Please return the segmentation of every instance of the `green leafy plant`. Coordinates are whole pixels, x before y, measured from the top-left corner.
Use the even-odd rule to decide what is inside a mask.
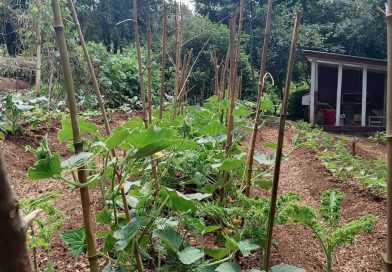
[[[294,143],[297,148],[307,148],[313,150],[318,158],[326,169],[341,181],[346,181],[350,179],[354,179],[359,181],[366,187],[372,189],[374,193],[381,196],[385,194],[387,186],[386,177],[386,168],[385,163],[382,159],[376,160],[370,160],[351,154],[348,148],[348,142],[346,138],[335,136],[325,132],[320,129],[312,129],[306,122],[297,122],[298,133],[294,139]]]
[[[20,100],[19,96],[7,95],[4,100],[3,103],[4,109],[3,107],[3,112],[2,112],[7,122],[11,123],[11,134],[15,134],[20,125],[20,124],[22,113],[31,110],[33,107],[24,103],[22,100]]]
[[[386,144],[387,140],[386,136],[386,132],[376,132],[375,135],[370,137],[369,139],[378,143],[385,144]]]
[[[135,258],[140,257],[143,263],[160,271],[225,271],[227,266],[239,271],[236,256],[241,255],[245,258],[253,251],[261,249],[268,211],[268,201],[264,199],[254,200],[240,197],[237,205],[232,205],[232,199],[237,197],[237,190],[242,188],[245,169],[245,156],[238,144],[248,127],[247,117],[253,112],[251,106],[244,103],[237,103],[234,110],[236,127],[234,131],[233,146],[230,156],[225,156],[226,127],[221,122],[221,109],[227,108],[227,102],[217,103],[214,96],[202,107],[187,107],[182,114],[173,119],[171,110],[166,111],[163,120],[156,119],[157,112],[153,112],[153,123],[145,130],[142,119],[136,116],[114,129],[110,136],[103,137],[99,132],[99,127],[83,118],[79,119],[80,131],[89,141],[85,151],[61,161],[59,154],[50,151],[48,139],[44,138],[37,149],[27,148],[38,160],[28,171],[28,179],[35,180],[50,178],[67,183],[73,190],[85,186],[98,187],[103,201],[103,208],[97,213],[96,222],[102,226],[96,236],[105,240],[103,246],[99,251],[99,255],[108,260],[106,271],[112,271],[116,269],[133,270],[136,265]],[[86,239],[83,229],[73,229],[60,235],[75,257],[86,252]],[[62,119],[58,137],[59,143],[68,143],[72,141],[71,125],[68,119]],[[212,206],[197,204],[215,202],[218,190],[224,186],[227,196],[228,208],[221,204],[216,204],[216,210],[212,212]],[[72,173],[80,166],[88,168],[89,177],[86,184],[79,184]],[[218,232],[222,240],[217,249],[207,247],[204,242],[206,235]],[[127,223],[124,211],[124,203],[119,191],[124,188],[126,201],[132,215],[131,220]],[[256,160],[265,165],[270,164],[272,160],[268,155],[257,154]],[[111,152],[112,148],[125,151],[126,156],[112,159]],[[155,161],[158,170],[156,179],[151,174],[151,160]],[[282,206],[297,198],[294,196],[281,196]],[[244,229],[238,222],[243,215],[247,214]],[[230,182],[223,184],[223,176],[230,174]],[[184,230],[198,241],[196,244],[184,234]],[[254,183],[263,187],[263,181]],[[264,178],[264,175],[257,175],[257,179]]]
[[[295,223],[299,224],[311,229],[320,245],[323,253],[326,258],[326,272],[332,272],[333,262],[337,248],[342,245],[347,243],[354,244],[356,235],[365,231],[370,232],[376,219],[373,215],[366,215],[343,225],[340,224],[341,209],[340,205],[344,198],[344,193],[336,190],[328,190],[323,193],[321,197],[321,203],[319,212],[308,206],[297,203],[291,203],[281,211],[281,215],[288,218]]]
[[[34,210],[41,209],[46,213],[39,218],[37,218],[31,226],[29,233],[27,247],[33,250],[33,261],[36,266],[37,264],[37,254],[36,249],[40,248],[44,250],[47,256],[47,271],[53,271],[51,259],[51,243],[54,238],[55,233],[62,225],[67,219],[65,215],[54,206],[51,202],[55,201],[58,196],[58,193],[51,192],[49,193],[45,193],[40,196],[36,198],[22,200],[20,203],[20,206],[23,212],[27,214]]]

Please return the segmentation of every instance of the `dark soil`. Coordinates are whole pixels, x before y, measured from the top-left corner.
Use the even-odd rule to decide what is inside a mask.
[[[353,181],[342,183],[333,178],[322,166],[313,152],[306,150],[294,150],[291,139],[297,134],[291,125],[286,132],[284,152],[288,157],[283,161],[280,188],[280,193],[287,192],[295,192],[300,195],[301,201],[313,207],[318,208],[320,195],[325,189],[336,188],[345,192],[346,196],[343,209],[342,219],[345,223],[366,214],[375,214],[378,218],[372,233],[359,235],[356,246],[344,246],[339,249],[335,264],[335,271],[386,271],[380,253],[384,251],[386,239],[386,201],[375,197],[371,192],[365,190],[357,183]],[[79,191],[70,192],[68,186],[58,181],[50,180],[35,182],[28,181],[26,176],[27,170],[34,162],[33,156],[24,150],[26,145],[37,146],[41,138],[47,133],[52,146],[52,151],[59,150],[63,159],[71,155],[64,146],[57,144],[58,123],[52,126],[43,126],[33,133],[24,130],[22,134],[7,137],[3,145],[3,150],[7,164],[10,177],[15,190],[20,198],[36,197],[44,192],[54,191],[62,192],[54,205],[65,214],[68,219],[58,232],[52,245],[51,258],[56,271],[89,271],[86,259],[82,257],[74,259],[59,237],[58,233],[81,226],[82,219]],[[275,228],[274,239],[278,246],[273,249],[273,263],[287,263],[301,267],[308,271],[323,271],[324,265],[324,258],[318,245],[311,232],[298,225],[289,224]],[[357,144],[357,149],[359,154],[363,153],[367,159],[385,158],[385,146],[379,145],[367,139],[360,139]],[[265,127],[260,130],[257,141],[257,152],[273,152],[263,145],[268,142],[276,142],[277,136],[277,129],[272,127]],[[100,193],[96,190],[91,190],[91,204],[94,211],[98,211],[101,207]],[[118,124],[127,120],[126,116],[117,113],[112,115],[114,124]],[[41,268],[45,265],[47,258],[44,252],[38,251],[38,258]],[[257,263],[257,258],[251,255],[248,267],[255,267]],[[247,135],[242,142],[243,147],[247,149],[251,135]],[[259,194],[260,190],[254,190],[252,194]],[[99,124],[99,117],[95,120]],[[212,236],[206,240],[213,240]],[[102,266],[104,261],[100,260]]]

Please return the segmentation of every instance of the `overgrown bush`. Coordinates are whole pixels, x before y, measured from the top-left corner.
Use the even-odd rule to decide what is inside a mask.
[[[97,75],[102,94],[104,95],[107,106],[112,107],[117,107],[122,105],[126,102],[130,103],[132,106],[141,107],[138,73],[137,53],[135,48],[133,47],[126,48],[122,53],[114,54],[108,52],[103,44],[98,44],[90,42],[88,45],[88,49],[95,67],[97,71]],[[160,75],[159,66],[153,62],[152,65],[152,89],[154,93],[153,97],[158,97],[160,82]],[[145,72],[146,91],[147,93],[147,72]],[[142,56],[145,60],[144,51]]]
[[[303,119],[304,119],[304,112],[302,104],[302,97],[310,92],[310,87],[307,82],[301,82],[303,83],[296,84],[292,84],[288,102],[288,112],[291,117],[292,118],[296,120]]]

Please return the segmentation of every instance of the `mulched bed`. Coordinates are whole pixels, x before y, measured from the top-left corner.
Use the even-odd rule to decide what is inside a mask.
[[[341,183],[331,176],[320,163],[313,152],[305,149],[295,150],[292,144],[292,139],[296,133],[294,127],[289,127],[286,132],[284,152],[288,157],[283,161],[280,188],[280,193],[289,192],[295,192],[300,195],[301,201],[313,207],[318,208],[321,193],[325,190],[331,188],[336,188],[346,193],[346,199],[343,205],[342,221],[346,222],[369,213],[376,215],[378,219],[371,234],[360,234],[356,246],[343,246],[338,252],[334,271],[387,271],[380,254],[385,249],[386,237],[386,200],[377,198],[370,192],[362,188],[359,183],[352,181]],[[53,151],[60,150],[61,157],[65,158],[70,155],[63,146],[58,145],[56,140],[58,128],[58,123],[51,127],[43,126],[35,132],[23,131],[21,135],[7,137],[3,145],[3,152],[7,163],[9,175],[15,190],[19,198],[28,198],[36,196],[44,192],[57,191],[61,193],[55,204],[58,209],[65,213],[69,220],[59,230],[52,245],[51,256],[55,271],[89,271],[86,259],[82,257],[74,259],[59,237],[58,233],[81,226],[82,219],[79,191],[70,192],[66,184],[51,180],[35,182],[28,181],[26,176],[27,170],[34,162],[33,156],[24,150],[26,145],[37,146],[41,138],[47,133]],[[274,234],[274,239],[278,246],[273,249],[273,263],[277,264],[282,262],[298,266],[308,271],[324,271],[324,259],[318,244],[313,238],[312,233],[300,226],[290,224],[276,227]],[[385,158],[385,147],[365,139],[360,139],[357,145],[358,155],[365,154],[367,159]],[[259,132],[257,142],[257,152],[272,152],[263,144],[269,142],[277,142],[277,128],[271,127],[263,127]],[[101,202],[98,190],[91,190],[92,207],[96,211],[100,209]],[[126,121],[127,117],[120,113],[114,113],[112,119],[115,125]],[[39,261],[43,268],[46,261],[44,252],[38,251]],[[250,139],[250,135],[246,135],[242,142],[243,148],[247,149]],[[249,267],[254,266],[257,262],[257,258],[248,258],[252,263]],[[252,194],[266,194],[255,189]]]

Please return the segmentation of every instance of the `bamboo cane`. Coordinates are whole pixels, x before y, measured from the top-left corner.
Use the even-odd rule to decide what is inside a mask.
[[[191,49],[188,54],[184,56],[184,58],[182,68],[181,86],[181,90],[179,94],[180,102],[181,100],[181,105],[186,102],[186,98],[187,90],[186,85],[189,73],[188,68],[189,68],[191,57],[192,59],[193,50]]]
[[[165,72],[166,52],[167,32],[167,11],[166,2],[167,1],[163,0],[164,10],[163,28],[162,41],[162,57],[161,76],[160,96],[160,105],[159,118],[162,119],[163,117],[163,101],[165,90]]]
[[[221,70],[219,82],[218,99],[219,102],[222,102],[223,98],[223,94],[225,90],[226,77],[227,71],[227,63],[225,62],[224,61],[221,65]]]
[[[233,137],[234,117],[233,115],[235,103],[236,77],[235,70],[235,63],[236,65],[234,48],[235,40],[235,28],[236,16],[235,16],[229,20],[229,26],[230,35],[229,48],[229,58],[230,62],[229,77],[229,96],[230,102],[226,120],[227,120],[227,137],[225,149],[225,156],[228,157],[230,156],[233,142]],[[220,202],[223,203],[225,198],[225,186],[229,179],[229,172],[224,172],[222,177],[223,181],[223,185],[220,191]]]
[[[177,11],[176,14],[176,46],[175,65],[175,69],[174,90],[174,117],[176,117],[177,113],[177,103],[179,94],[180,74],[180,67],[182,47],[182,29],[183,13],[182,15],[183,9],[181,2],[180,4],[180,20],[177,19]]]
[[[138,74],[139,78],[140,90],[142,105],[143,119],[145,127],[146,128],[148,127],[147,112],[146,108],[145,89],[143,70],[141,51],[139,36],[138,27],[137,5],[137,0],[133,0],[133,25],[135,37],[135,41],[137,50],[138,58]]]
[[[138,27],[137,4],[137,0],[133,0],[133,23],[135,35],[135,41],[137,49],[138,59],[138,73],[141,92],[142,108],[143,119],[144,123],[144,126],[147,130],[149,124],[147,114],[146,104],[145,97],[145,91],[144,80],[142,60],[140,43],[139,36]],[[143,271],[143,266],[141,258],[136,245],[134,245],[134,249],[137,266],[138,272]],[[152,174],[154,179],[157,180],[157,176],[156,165],[155,161],[151,156],[151,160]],[[156,181],[155,185],[156,185],[155,189],[156,193],[159,189],[159,185]]]
[[[211,57],[214,68],[214,72],[213,87],[213,93],[214,95],[218,95],[219,90],[219,72],[218,61],[216,53],[216,50],[213,50],[211,53]]]
[[[262,51],[261,68],[260,66],[259,80],[256,104],[256,110],[254,123],[253,130],[249,152],[247,159],[246,168],[247,166],[246,173],[247,173],[246,178],[246,195],[249,196],[250,194],[250,190],[252,185],[253,163],[257,135],[259,123],[261,108],[260,110],[261,105],[261,101],[264,85],[263,79],[265,72],[267,60],[267,52],[270,38],[270,34],[272,13],[272,6],[273,0],[269,0],[268,3],[267,19],[266,20],[264,39]]]
[[[40,15],[38,15],[37,27],[36,32],[36,74],[35,79],[36,95],[37,97],[40,96],[41,84],[41,68],[42,64],[41,49],[42,39],[41,30],[40,19]]]
[[[52,4],[54,16],[54,28],[59,47],[61,62],[63,67],[64,77],[66,87],[68,107],[69,108],[72,127],[73,139],[75,154],[77,154],[83,151],[83,144],[80,132],[77,109],[70,63],[68,53],[64,31],[64,29],[59,2],[58,0],[52,0]],[[90,266],[90,271],[94,272],[98,272],[98,261],[94,229],[90,205],[89,189],[87,186],[80,188],[83,215],[87,245],[87,254]],[[87,172],[85,166],[78,168],[78,181],[83,184],[87,182]]]
[[[386,254],[384,255],[384,259],[387,265],[388,271],[392,271],[392,0],[388,0],[386,12],[387,29],[388,53],[388,61],[387,84],[387,174],[387,227],[387,237]]]
[[[189,55],[185,54],[182,61],[180,70],[181,72],[180,80],[179,81],[180,90],[182,90],[183,83],[187,83],[186,82],[185,68],[187,64],[187,60],[188,56]],[[180,107],[180,114],[182,114],[182,109],[183,95],[181,95],[179,94],[177,103]],[[179,93],[181,93],[180,91]]]
[[[276,207],[280,174],[280,169],[282,156],[283,144],[287,111],[288,98],[290,87],[296,52],[297,43],[298,39],[301,21],[302,11],[298,10],[296,13],[296,16],[293,31],[288,63],[283,94],[282,104],[280,118],[280,123],[277,147],[275,165],[273,182],[273,186],[271,195],[270,208],[268,222],[266,245],[265,250],[266,250],[264,262],[264,269],[269,272],[269,264],[271,251],[271,247]]]
[[[88,52],[86,44],[77,15],[74,5],[73,1],[71,0],[67,0],[69,9],[70,9],[72,17],[73,17],[74,24],[78,33],[79,38],[88,67],[89,74],[91,79],[92,83],[96,96],[98,104],[99,105],[103,120],[105,128],[107,135],[110,135],[111,131],[111,129],[108,121],[105,107],[104,103],[99,86],[98,82],[91,59]]]
[[[151,57],[151,27],[150,16],[147,16],[147,63],[148,83],[148,121],[150,125],[152,122],[152,86]]]
[[[241,100],[242,96],[242,92],[243,76],[243,72],[242,69],[239,77],[238,90],[238,99]]]
[[[240,13],[238,29],[237,38],[236,59],[235,57],[236,62],[235,69],[235,74],[237,77],[238,71],[238,65],[240,61],[240,56],[241,38],[242,32],[243,18],[244,4],[244,0],[240,0]],[[236,88],[237,96],[239,97],[238,91],[239,93],[239,88]]]
[[[91,59],[89,55],[88,51],[80,25],[74,5],[72,0],[68,0],[68,6],[71,12],[73,18],[74,24],[77,30],[79,38],[88,67],[89,74],[90,76],[95,93],[104,123],[106,134],[109,135],[111,134],[111,128],[107,116],[104,102],[101,93],[98,82]],[[121,194],[124,212],[128,222],[130,219],[130,213],[126,197],[125,189],[121,186]],[[117,179],[120,184],[121,181],[121,175],[119,171],[116,171],[117,175]],[[111,149],[111,153],[113,157],[117,157],[115,149]]]
[[[152,125],[152,79],[151,58],[151,25],[150,16],[147,16],[147,61],[148,83],[148,123]],[[158,193],[160,187],[157,181],[158,178],[157,173],[157,165],[155,159],[151,155],[151,159],[152,175],[153,177],[156,182],[155,185],[155,192]]]
[[[241,38],[243,17],[244,0],[240,0],[240,14],[238,30],[237,37],[237,45],[236,52],[234,52],[234,47],[235,39],[234,35],[236,23],[236,16],[233,17],[233,19],[230,31],[231,31],[230,36],[230,105],[228,115],[228,128],[226,150],[226,157],[231,152],[232,144],[233,140],[234,118],[233,114],[235,105],[236,89],[237,85],[237,70],[239,61],[240,49]]]
[[[234,50],[234,45],[235,41],[234,34],[235,22],[235,18],[231,18],[229,25],[230,31],[230,47],[229,51],[230,59],[230,69],[229,74],[230,80],[229,84],[230,84],[229,88],[230,94],[229,93],[230,104],[228,114],[228,129],[227,133],[226,152],[226,156],[229,154],[232,146],[233,134],[232,135],[234,120],[233,115],[235,103],[236,78],[235,69],[235,63],[236,65]]]

